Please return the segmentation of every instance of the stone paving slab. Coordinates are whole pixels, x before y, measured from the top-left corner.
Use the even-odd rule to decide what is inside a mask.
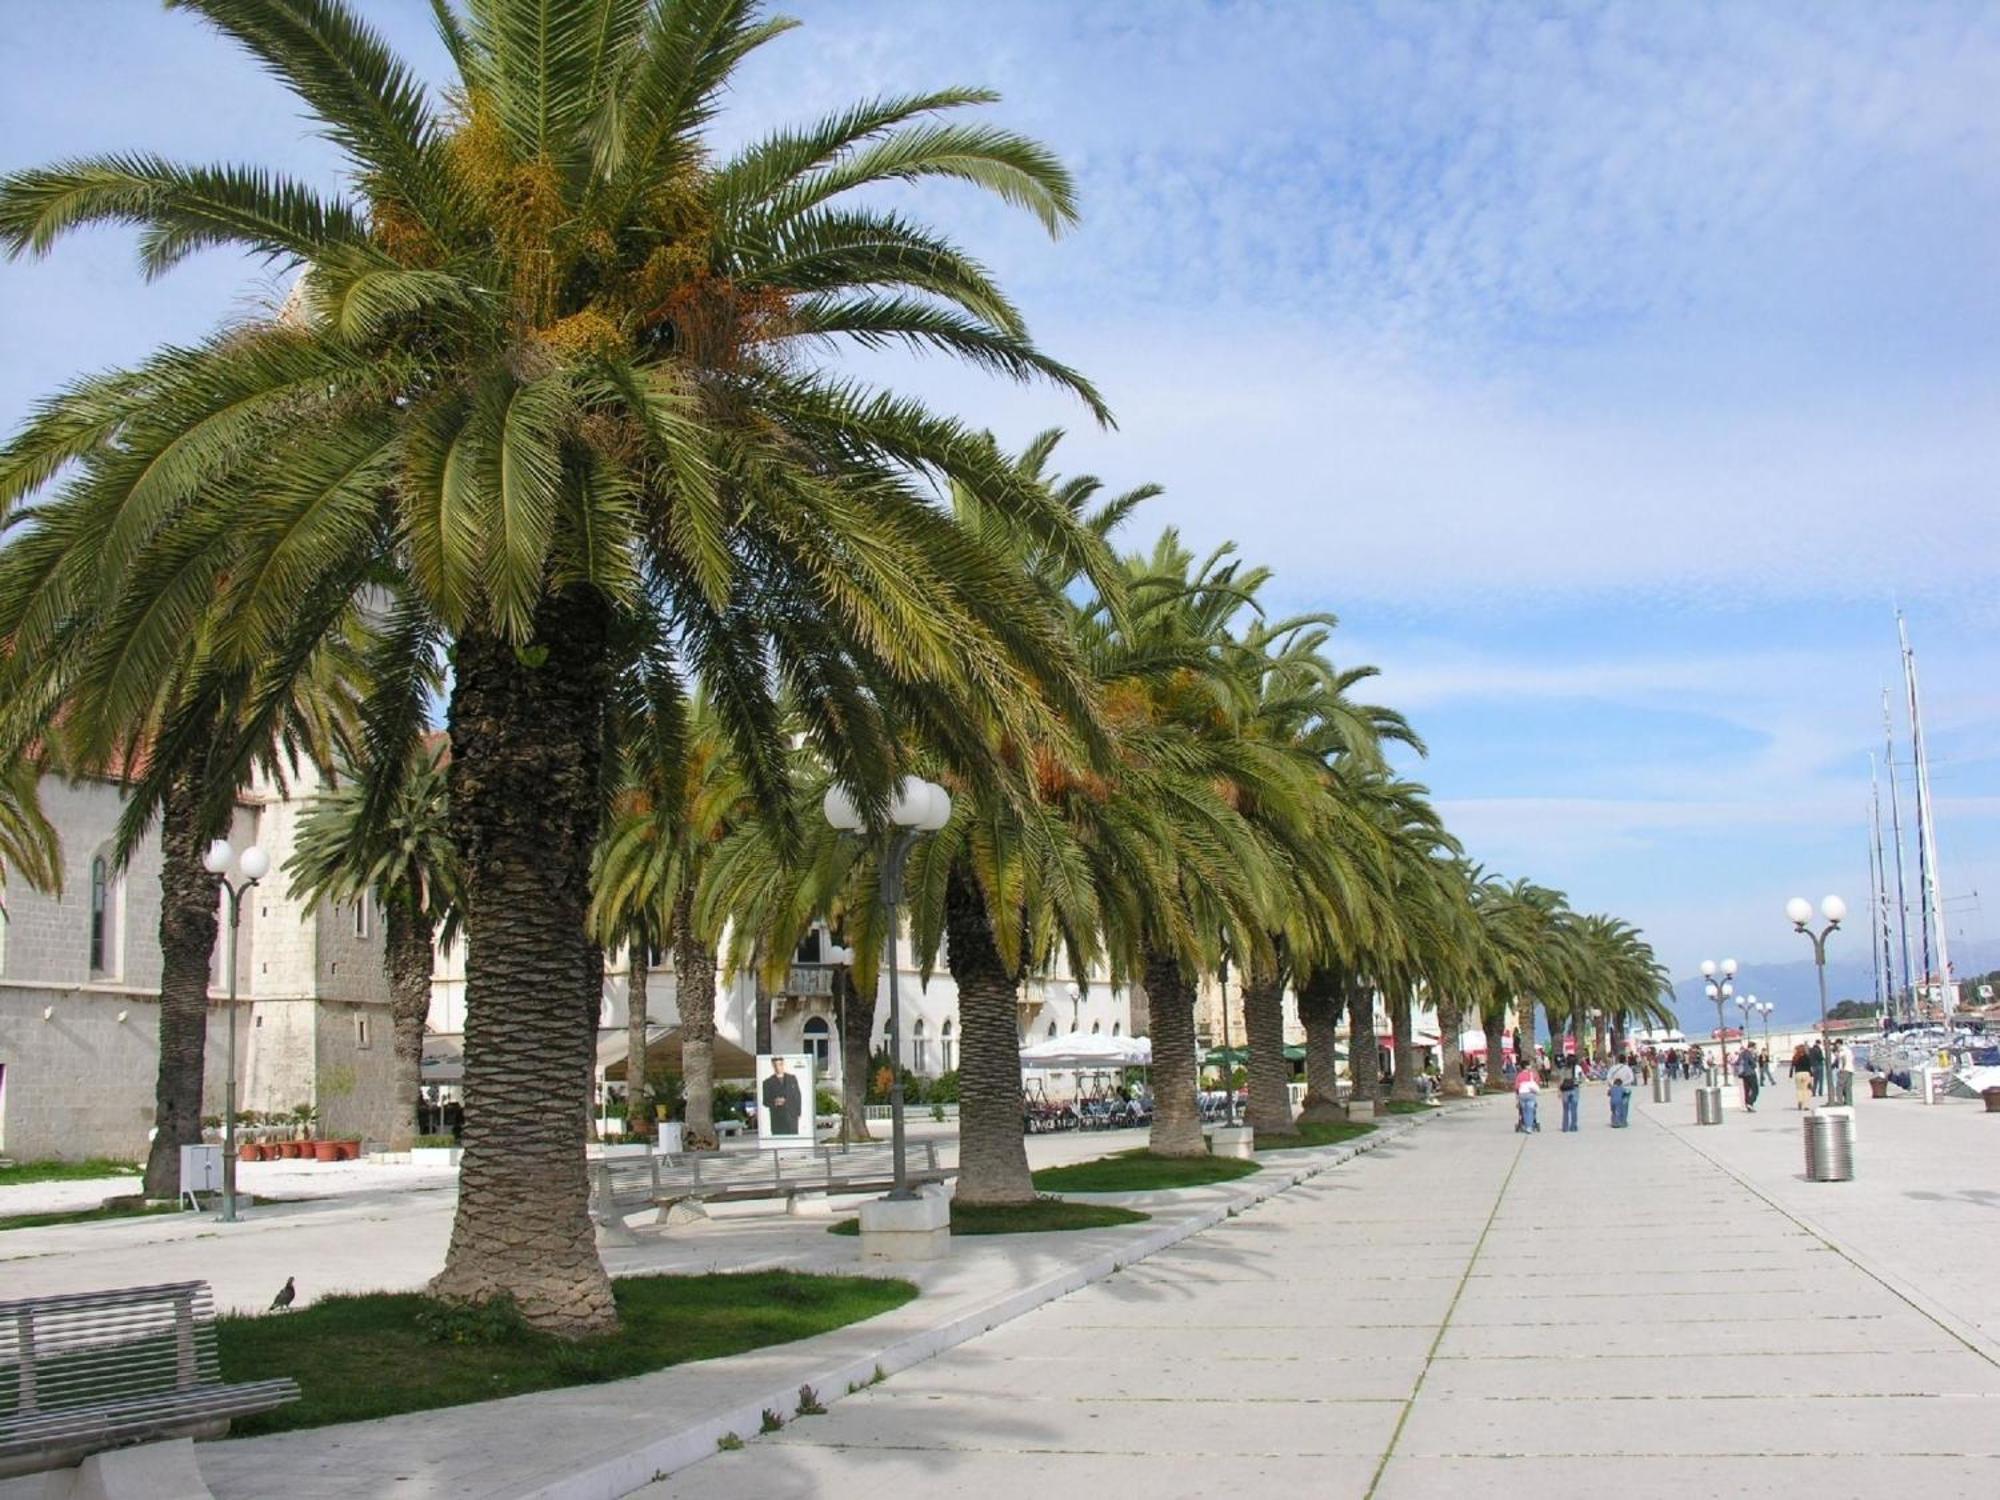
[[[1630,1497],[1992,1495],[2000,1468],[2000,1360],[1979,1335],[1994,1310],[1993,1263],[1963,1210],[1989,1191],[2000,1204],[2000,1156],[1965,1141],[1942,1249],[1924,1241],[1930,1222],[1896,1183],[1902,1151],[1934,1151],[1948,1130],[1977,1130],[1975,1118],[1911,1120],[1901,1137],[1871,1138],[1886,1179],[1866,1205],[1917,1246],[1898,1260],[1895,1237],[1873,1225],[1863,1254],[1827,1225],[1754,1114],[1696,1134],[1639,1102],[1632,1131],[1514,1136],[1502,1101],[1445,1117],[1415,1140],[1314,1181],[786,1431],[640,1492],[650,1499],[808,1494],[841,1500],[944,1489],[956,1496],[1017,1496],[1023,1485],[1112,1486],[1120,1493],[1216,1495],[1262,1481],[1296,1495],[1537,1497],[1587,1487]],[[1217,1460],[1275,1431],[1291,1456]],[[1941,1293],[1924,1290],[1924,1271],[1944,1265]],[[1372,1453],[1361,1439],[1397,1413]],[[1124,1441],[1148,1457],[1107,1458]]]

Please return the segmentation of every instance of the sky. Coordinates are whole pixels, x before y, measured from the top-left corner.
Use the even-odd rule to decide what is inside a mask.
[[[1379,666],[1378,698],[1409,713],[1431,752],[1408,771],[1431,787],[1471,857],[1637,923],[1680,978],[1709,956],[1782,965],[1808,955],[1781,915],[1793,893],[1866,904],[1870,755],[1883,747],[1882,688],[1901,689],[1893,610],[1904,609],[1919,654],[1949,930],[1955,944],[2000,937],[2000,567],[2000,110],[2000,9],[1981,3],[1273,3],[795,0],[802,27],[746,66],[715,130],[720,149],[872,95],[971,82],[1004,94],[989,116],[1047,141],[1078,175],[1084,222],[1060,238],[966,190],[928,186],[902,196],[994,267],[1045,348],[1090,375],[1111,401],[1114,431],[1059,395],[901,358],[852,362],[1017,442],[1060,425],[1062,469],[1166,487],[1127,533],[1135,548],[1173,524],[1201,549],[1229,542],[1274,569],[1273,608],[1337,612],[1339,661]],[[101,149],[259,162],[335,184],[340,164],[280,89],[192,21],[142,0],[12,0],[0,10],[0,49],[18,60],[0,104],[0,170]],[[129,232],[74,239],[53,261],[0,265],[0,428],[61,380],[203,332],[274,290],[268,269],[212,255],[144,285]],[[429,78],[445,76],[423,0],[359,5]],[[1832,942],[1866,952],[1859,919]]]

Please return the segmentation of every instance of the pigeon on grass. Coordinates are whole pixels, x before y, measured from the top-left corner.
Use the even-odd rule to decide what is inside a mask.
[[[274,1298],[268,1310],[275,1311],[289,1310],[296,1297],[295,1279],[289,1276],[284,1285]]]

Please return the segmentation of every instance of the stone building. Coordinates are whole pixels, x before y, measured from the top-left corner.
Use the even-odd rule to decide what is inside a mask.
[[[9,881],[6,920],[0,923],[0,1155],[21,1159],[144,1156],[152,1124],[158,1051],[160,849],[157,834],[149,834],[122,871],[111,855],[125,794],[113,780],[42,778],[42,806],[61,837],[64,889],[51,897]],[[297,822],[317,782],[308,769],[285,789],[260,781],[241,797],[230,838],[239,848],[256,842],[271,856],[271,873],[245,896],[238,954],[237,1055],[239,1110],[280,1114],[308,1104],[319,1110],[321,1135],[384,1139],[411,1105],[397,1096],[380,924],[372,907],[293,900],[282,868],[295,849]],[[228,1040],[226,914],[214,957],[203,1114],[222,1113]]]

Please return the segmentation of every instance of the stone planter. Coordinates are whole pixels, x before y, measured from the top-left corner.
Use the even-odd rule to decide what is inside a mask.
[[[427,1166],[456,1167],[460,1161],[461,1147],[419,1147],[412,1148],[409,1154],[412,1165]]]
[[[1887,1097],[1889,1081],[1885,1076],[1871,1075],[1868,1079],[1871,1097],[1875,1099],[1883,1099]]]

